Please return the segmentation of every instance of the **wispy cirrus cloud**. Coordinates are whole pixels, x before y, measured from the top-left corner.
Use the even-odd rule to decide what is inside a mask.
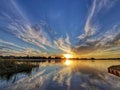
[[[34,56],[48,56],[47,52],[45,52],[32,48],[27,48],[21,51],[15,52],[16,53],[12,55],[16,55],[15,54],[18,56],[27,56],[25,55]]]
[[[23,50],[17,50],[5,47],[4,48],[3,47],[1,51],[0,49],[0,55],[10,56],[8,55],[17,56],[28,56],[26,55],[33,56],[47,56],[49,55],[45,52],[42,52],[42,51],[31,48],[27,48]]]
[[[88,56],[92,55],[97,56],[97,55],[102,57],[106,55],[107,56],[108,56],[114,52],[112,51],[110,50],[114,50],[115,51],[114,54],[115,55],[116,53],[116,57],[117,56],[120,50],[119,45],[120,47],[120,42],[119,44],[120,38],[120,25],[114,25],[111,29],[107,30],[101,37],[94,39],[87,39],[85,43],[85,45],[83,45],[77,46],[72,49],[73,51],[73,52],[81,54],[87,54]]]
[[[100,52],[99,50],[104,51],[104,50],[115,46],[115,47],[119,45],[118,44],[120,39],[120,35],[119,28],[120,30],[120,25],[115,23],[114,25],[104,32],[102,32],[99,22],[97,20],[98,13],[99,15],[104,9],[105,13],[109,10],[109,9],[113,7],[117,1],[118,0],[113,1],[109,0],[94,0],[90,10],[89,9],[89,13],[84,27],[84,32],[86,32],[82,34],[78,37],[80,41],[79,40],[79,45],[76,46],[72,49],[74,53],[75,52],[81,54],[87,54],[92,53],[94,55],[93,53]],[[93,37],[98,34],[103,34],[99,37]],[[96,32],[100,32],[98,31],[101,30],[101,32],[99,33]]]
[[[65,51],[70,52],[70,42],[68,34],[66,38],[67,39],[61,38],[61,37],[57,40],[56,40],[54,44],[54,38],[52,34],[50,34],[54,32],[52,31],[51,33],[51,30],[47,24],[46,22],[42,21],[39,23],[35,25],[31,24],[31,22],[29,20],[21,10],[18,6],[15,1],[8,1],[10,2],[8,6],[4,7],[0,13],[1,15],[0,14],[0,19],[4,21],[3,26],[1,24],[1,27],[5,27],[5,28],[8,32],[13,34],[18,38],[30,44],[40,47],[40,48],[45,50],[46,51],[48,50],[47,47],[55,49],[54,47],[58,48],[63,52]],[[7,48],[11,48],[12,42],[11,45],[9,41],[9,44],[6,42],[8,45],[4,50],[8,51],[8,49]],[[12,53],[16,54],[14,53],[20,53],[18,54],[22,53],[20,51],[16,51]],[[27,55],[26,53],[26,49],[24,48],[23,48],[25,51],[24,53]],[[6,2],[5,0],[4,3],[6,3]],[[41,52],[40,49],[39,52]],[[34,50],[29,50],[32,51]],[[6,5],[8,4],[4,4]],[[14,8],[14,12],[13,10]],[[12,50],[14,50],[13,48]],[[10,49],[9,51],[11,51]],[[27,51],[29,51],[28,49]],[[15,44],[14,45],[15,47]]]
[[[10,42],[0,39],[0,55],[13,55],[13,52],[15,56],[17,54],[15,53],[21,51],[25,49],[25,47],[22,47],[11,42]]]
[[[0,39],[0,45],[3,46],[9,46],[7,47],[11,46],[9,47],[15,47],[21,49],[25,49],[25,48],[18,45],[11,42],[10,42]]]
[[[70,40],[71,37],[69,33],[65,36],[67,37],[61,37],[63,36],[59,34],[64,34],[64,31],[60,30],[63,32],[59,33],[58,33],[56,27],[59,27],[60,29],[59,25],[55,24],[55,22],[49,21],[49,18],[47,18],[48,22],[43,20],[45,20],[44,18],[37,23],[32,22],[30,21],[31,20],[33,20],[28,18],[32,16],[27,15],[29,14],[29,10],[25,9],[27,11],[22,10],[23,7],[21,8],[15,0],[9,1],[5,0],[1,0],[2,4],[0,4],[0,29],[4,31],[8,31],[6,32],[13,35],[18,39],[19,38],[21,42],[26,43],[31,46],[33,47],[31,49],[30,47],[26,48],[22,47],[16,44],[14,44],[11,42],[4,41],[0,41],[1,49],[2,51],[0,52],[8,53],[12,52],[12,54],[18,54],[23,55],[23,53],[32,55],[32,53],[37,55],[37,53],[41,54],[42,53],[48,52],[50,53],[55,52],[66,53],[72,53],[87,54],[93,52],[99,51],[99,49],[103,50],[104,51],[115,47],[120,45],[120,39],[119,24],[115,23],[110,24],[110,26],[108,26],[102,25],[105,26],[102,28],[106,29],[107,30],[103,30],[101,29],[102,27],[100,22],[99,17],[102,13],[103,17],[104,17],[103,13],[107,13],[110,9],[110,8],[114,7],[114,6],[118,0],[96,0],[90,1],[91,6],[87,9],[89,9],[87,13],[88,14],[86,20],[84,27],[83,25],[84,31],[84,33],[82,33],[78,36],[79,40],[79,44],[74,46],[72,42],[75,42]],[[41,50],[36,50],[35,48],[39,48]],[[56,31],[54,32],[52,29],[56,29]],[[73,30],[73,33],[77,33],[79,32],[74,32]],[[49,28],[52,26],[53,26],[53,28]],[[44,12],[44,10],[40,11],[43,12]],[[52,11],[55,13],[57,13],[56,12]],[[21,4],[20,4],[21,6],[23,5]],[[58,9],[54,10],[56,11]],[[24,13],[25,11],[26,13],[26,14]],[[30,13],[34,13],[32,12],[30,12]],[[42,17],[42,16],[43,15],[39,16]],[[67,27],[69,27],[68,24]],[[106,28],[104,28],[104,27],[108,27]],[[50,27],[48,26],[51,25]],[[41,52],[44,51],[46,52]],[[91,3],[92,1],[92,5]]]
[[[100,28],[100,27],[96,18],[96,17],[103,9],[106,10],[110,9],[113,5],[114,7],[114,3],[115,4],[117,0],[112,1],[110,0],[99,0],[101,1],[97,0],[93,0],[93,3],[89,11],[89,12],[85,25],[84,29],[85,33],[80,35],[80,36],[77,37],[81,40],[84,39],[85,40],[90,37],[91,37],[97,33]]]
[[[47,54],[47,52],[45,52],[32,48],[28,48],[20,46],[11,42],[10,42],[3,40],[0,39],[0,55],[9,55],[22,56],[30,55],[31,56],[40,56],[38,55],[46,56]]]
[[[46,45],[47,46],[52,48],[52,44],[50,40],[50,38],[44,27],[46,27],[44,23],[42,22],[36,25],[31,25],[30,21],[28,19],[25,15],[20,9],[16,3],[15,1],[8,1],[10,2],[8,6],[4,7],[0,13],[2,14],[0,15],[2,20],[4,21],[4,24],[2,25],[5,25],[0,27],[5,27],[7,31],[8,30],[11,34],[12,32],[16,37],[21,39],[22,40],[26,42],[37,46],[43,49],[46,49]],[[7,1],[3,1],[3,4],[4,2],[6,6],[7,5]],[[14,12],[13,10],[14,8]]]
[[[119,28],[120,30],[120,25],[114,25],[111,29],[107,30],[105,34],[99,39],[100,41],[95,45],[98,46],[112,46],[116,45],[117,46],[120,39],[120,32]]]
[[[68,34],[66,34],[66,38],[63,38],[61,37],[56,40],[54,40],[54,43],[57,47],[58,48],[63,51],[67,53],[71,53],[71,44],[70,39]]]
[[[22,39],[22,40],[35,45],[40,47],[41,48],[46,49],[46,46],[52,47],[52,45],[50,41],[51,40],[47,38],[49,38],[49,34],[48,36],[47,33],[45,33],[41,25],[31,26],[33,25],[27,24],[22,25],[22,23],[20,26],[20,23],[13,23],[8,26],[8,27],[11,31],[12,29],[12,31],[18,38]]]

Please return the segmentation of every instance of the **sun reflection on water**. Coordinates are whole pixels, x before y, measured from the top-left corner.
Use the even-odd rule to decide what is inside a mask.
[[[67,66],[71,64],[71,61],[70,60],[66,60],[65,62],[65,66],[66,64]]]

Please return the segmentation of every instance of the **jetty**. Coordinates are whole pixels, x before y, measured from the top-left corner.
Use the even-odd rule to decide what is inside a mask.
[[[108,72],[115,75],[120,77],[120,65],[115,65],[108,67]]]

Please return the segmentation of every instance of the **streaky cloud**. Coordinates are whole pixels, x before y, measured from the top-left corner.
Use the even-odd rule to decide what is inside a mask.
[[[95,51],[99,52],[100,49],[104,51],[104,50],[109,48],[118,46],[119,44],[120,35],[119,28],[120,25],[116,23],[113,23],[115,24],[111,26],[112,28],[112,29],[110,28],[104,32],[102,32],[101,27],[98,21],[97,22],[98,14],[102,12],[103,14],[102,10],[106,11],[103,13],[106,13],[109,9],[113,7],[118,0],[113,1],[109,0],[94,0],[90,9],[89,12],[84,28],[84,33],[79,36],[78,35],[79,40],[79,44],[76,46],[72,48],[73,52],[81,54],[87,54],[97,52]],[[99,37],[94,37],[100,34],[103,34]],[[100,33],[97,33],[98,32]]]
[[[70,53],[71,53],[71,44],[68,33],[66,36],[66,38],[61,37],[56,40],[54,40],[54,44],[58,47],[57,48],[65,52]]]
[[[80,35],[80,36],[77,37],[81,40],[84,39],[86,42],[86,39],[93,36],[97,33],[100,28],[100,26],[96,18],[97,18],[98,13],[102,12],[100,11],[104,9],[104,10],[108,9],[107,10],[114,6],[114,4],[115,4],[117,0],[112,1],[110,0],[99,0],[101,1],[97,0],[93,0],[93,3],[88,13],[89,13],[86,21],[84,29],[85,33]]]
[[[16,3],[15,1],[8,1],[10,2],[9,5],[7,3],[5,2],[7,1],[3,2],[7,4],[4,5],[8,5],[3,9],[9,9],[4,12],[5,11],[1,11],[3,21],[6,21],[7,19],[7,22],[4,22],[8,25],[6,26],[4,26],[9,32],[14,34],[14,36],[15,34],[17,38],[19,38],[24,41],[28,43],[30,43],[39,47],[43,49],[47,49],[46,46],[53,48],[51,42],[50,43],[50,38],[48,34],[45,31],[44,33],[45,29],[44,31],[42,27],[43,24],[39,23],[41,24],[35,25],[31,25],[31,24],[28,19],[20,9]],[[13,12],[8,12],[11,11]],[[13,10],[14,8],[14,12]],[[13,17],[14,15],[14,19]]]
[[[16,47],[21,49],[25,49],[25,47],[22,47],[11,42],[10,42],[0,39],[0,46],[2,44],[3,47],[4,45]]]

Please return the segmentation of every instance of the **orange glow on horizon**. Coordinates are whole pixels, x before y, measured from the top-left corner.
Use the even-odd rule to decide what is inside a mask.
[[[70,54],[65,54],[64,57],[67,58],[72,58],[72,55]]]

